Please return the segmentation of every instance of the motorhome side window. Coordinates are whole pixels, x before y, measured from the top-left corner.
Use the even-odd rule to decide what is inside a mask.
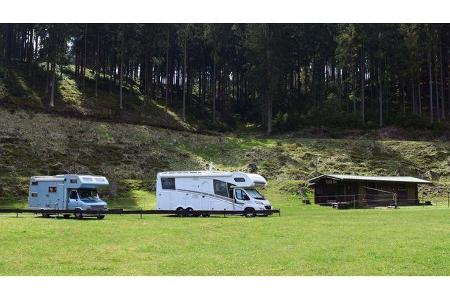
[[[55,187],[49,187],[48,190],[49,193],[56,193],[57,192],[57,188]]]
[[[228,187],[227,183],[219,180],[214,179],[213,182],[214,189],[214,193],[217,195],[222,195],[220,196],[228,197]]]
[[[175,178],[161,178],[161,181],[162,189],[168,189],[175,190]]]
[[[33,192],[32,194],[31,192],[31,197],[38,197],[38,193],[37,192]]]

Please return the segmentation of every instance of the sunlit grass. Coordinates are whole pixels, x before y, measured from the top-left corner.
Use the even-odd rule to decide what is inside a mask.
[[[419,208],[352,210],[341,211],[325,207],[300,204],[296,196],[289,193],[279,193],[276,184],[263,191],[276,207],[281,208],[281,216],[250,218],[236,217],[182,218],[153,215],[144,215],[142,220],[139,215],[107,216],[105,220],[48,219],[27,215],[17,217],[0,215],[0,225],[2,229],[2,245],[0,249],[0,275],[7,275],[450,275],[450,259],[447,253],[450,243],[447,237],[450,233],[449,209]],[[139,204],[151,208],[154,204],[154,194],[134,190],[130,195],[137,198]]]

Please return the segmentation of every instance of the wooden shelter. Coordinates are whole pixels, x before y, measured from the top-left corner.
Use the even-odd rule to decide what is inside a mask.
[[[419,203],[418,194],[418,184],[431,184],[432,182],[414,177],[404,176],[363,176],[351,175],[325,174],[309,180],[310,186],[314,187],[315,201],[316,204],[331,205],[338,203],[346,203],[350,206],[358,207],[371,206],[404,205],[416,205]]]

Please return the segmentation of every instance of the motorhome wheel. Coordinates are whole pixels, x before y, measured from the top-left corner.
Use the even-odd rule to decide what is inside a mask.
[[[182,207],[178,207],[176,210],[177,216],[183,216],[184,209]]]
[[[244,213],[245,217],[255,217],[256,215],[255,209],[250,207],[248,207],[244,209]]]
[[[193,217],[191,216],[195,216],[194,215],[193,211],[194,212],[193,208],[189,207],[185,209],[186,213],[186,216]]]
[[[100,215],[96,216],[98,220],[100,220],[104,219],[105,215]]]
[[[83,215],[81,211],[82,210],[77,209],[74,214],[75,218],[79,219],[83,219]]]

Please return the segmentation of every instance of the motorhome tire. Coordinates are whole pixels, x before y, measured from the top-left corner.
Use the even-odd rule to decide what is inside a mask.
[[[75,218],[78,219],[83,219],[83,215],[81,211],[82,210],[77,209],[74,214]]]
[[[186,207],[185,213],[186,211],[186,216],[191,217],[195,216],[194,215],[194,211],[193,208],[189,207],[187,209]]]
[[[184,214],[184,209],[182,207],[178,207],[176,210],[177,217],[178,216],[183,216]]]
[[[250,207],[248,207],[244,209],[244,216],[247,217],[255,217],[256,215],[255,209]]]
[[[96,216],[98,220],[101,220],[105,218],[105,215],[100,215]]]
[[[208,214],[204,213],[206,214],[201,214],[202,217],[210,217],[210,214]]]
[[[70,214],[65,214],[62,216],[66,219],[68,219],[70,216]]]

